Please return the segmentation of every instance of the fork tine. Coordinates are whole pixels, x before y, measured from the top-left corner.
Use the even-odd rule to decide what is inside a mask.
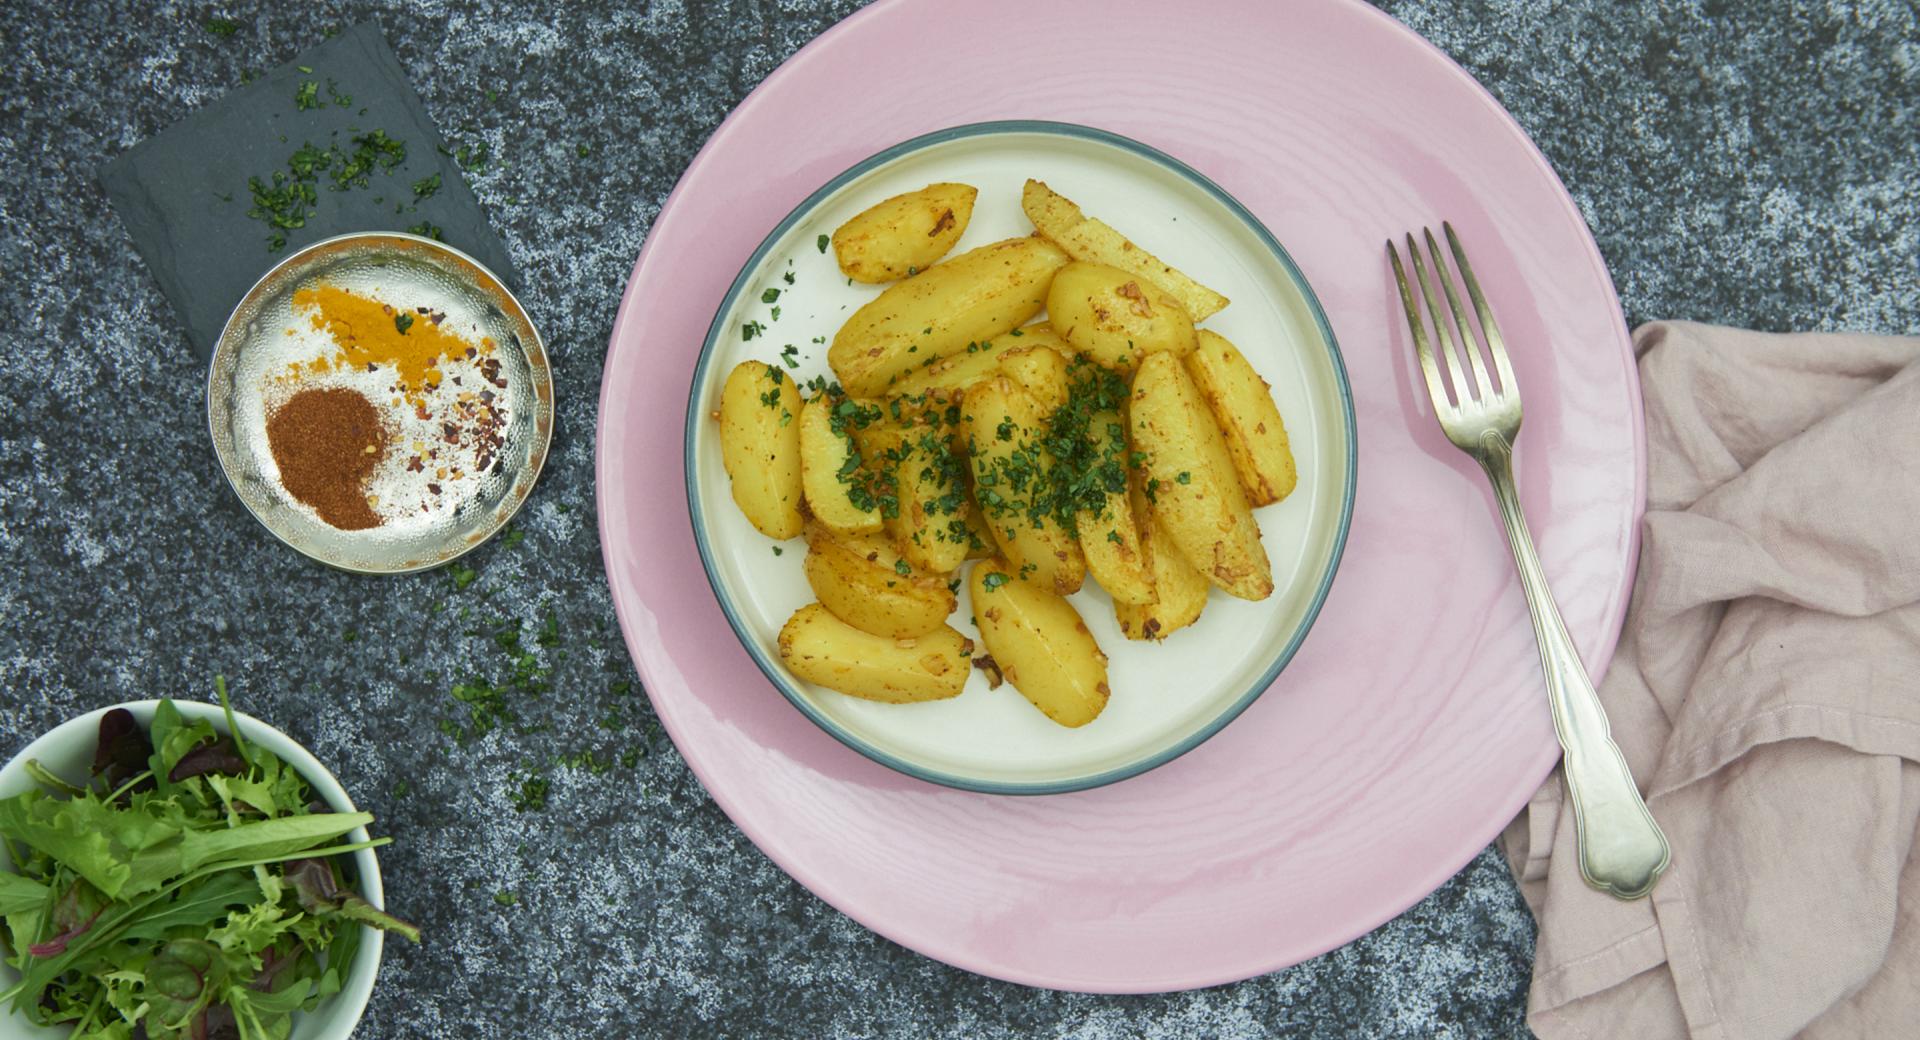
[[[1450,403],[1429,343],[1416,299],[1394,243],[1389,239],[1386,243],[1421,368],[1432,400],[1438,413],[1447,414],[1454,410]]]
[[[1454,347],[1451,333],[1448,331],[1446,315],[1430,284],[1425,265],[1413,236],[1409,232],[1406,236],[1406,245],[1429,312],[1433,316],[1438,348],[1445,358],[1446,367],[1454,388],[1456,407],[1465,409],[1472,399],[1472,392]]]
[[[1430,228],[1423,228],[1423,234],[1435,269],[1435,279],[1441,286],[1460,338],[1459,349],[1466,355],[1473,374],[1477,395],[1484,399],[1493,396],[1495,389],[1486,370],[1476,336],[1466,316],[1445,259]]]
[[[1457,265],[1463,277],[1477,317],[1484,332],[1487,346],[1494,363],[1502,395],[1510,395],[1516,392],[1516,385],[1506,349],[1492,310],[1480,287],[1457,235],[1449,222],[1443,222],[1443,230]]]

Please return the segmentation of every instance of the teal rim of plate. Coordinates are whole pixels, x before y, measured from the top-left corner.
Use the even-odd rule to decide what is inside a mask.
[[[718,307],[693,372],[683,439],[683,466],[690,520],[704,572],[731,629],[765,677],[800,712],[835,739],[869,759],[914,778],[942,786],[979,793],[1013,795],[1065,794],[1104,786],[1145,773],[1175,759],[1209,739],[1237,717],[1274,683],[1305,639],[1323,607],[1344,554],[1355,503],[1358,449],[1355,412],[1349,379],[1338,343],[1317,296],[1293,259],[1269,229],[1240,202],[1205,175],[1172,156],[1123,135],[1078,124],[1036,120],[1007,120],[965,124],[919,135],[881,151],[847,169],[805,198],[769,233],[744,264]],[[1325,345],[1338,388],[1347,442],[1344,497],[1330,557],[1302,620],[1261,677],[1228,708],[1173,745],[1132,762],[1081,778],[1042,782],[998,782],[939,772],[886,752],[843,728],[823,713],[785,679],[742,622],[731,596],[718,578],[695,485],[694,434],[705,414],[698,394],[734,306],[760,264],[784,236],[833,193],[880,166],[919,150],[961,139],[1004,134],[1048,134],[1096,142],[1141,156],[1179,175],[1204,190],[1246,226],[1274,254],[1302,296]]]

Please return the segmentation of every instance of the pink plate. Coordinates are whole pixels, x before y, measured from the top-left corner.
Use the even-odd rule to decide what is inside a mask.
[[[628,644],[663,724],[715,800],[772,859],[828,902],[887,937],[952,965],[1025,984],[1101,992],[1161,991],[1219,984],[1282,968],[1361,936],[1437,887],[1494,837],[1557,759],[1530,627],[1483,476],[1443,438],[1424,398],[1382,245],[1389,236],[1449,218],[1467,243],[1511,346],[1528,414],[1518,461],[1523,500],[1569,627],[1596,673],[1610,657],[1630,585],[1645,483],[1642,420],[1631,347],[1609,278],[1584,223],[1549,167],[1506,113],[1454,63],[1398,23],[1357,2],[1210,2],[1168,21],[1163,3],[883,0],[818,38],[771,75],[716,131],[662,209],[633,272],[614,327],[602,388],[597,457],[601,532],[613,596]],[[1099,125],[1188,161],[1248,206],[1288,247],[1327,310],[1350,372],[1359,427],[1359,494],[1342,569],[1311,637],[1268,693],[1204,746],[1157,770],[1107,788],[1033,799],[974,794],[918,782],[859,756],[815,726],[775,691],[732,635],[698,562],[685,497],[680,430],[698,347],[730,283],[765,234],[815,188],[880,148],[940,127],[1016,117]],[[1008,37],[1071,41],[1070,61],[1048,63]]]

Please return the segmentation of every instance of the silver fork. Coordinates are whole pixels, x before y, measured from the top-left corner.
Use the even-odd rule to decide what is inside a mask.
[[[1669,844],[1641,797],[1622,754],[1611,737],[1608,720],[1552,596],[1520,506],[1512,472],[1512,449],[1523,419],[1520,395],[1496,321],[1451,224],[1442,226],[1484,336],[1483,344],[1476,338],[1434,235],[1422,229],[1433,266],[1432,278],[1411,232],[1405,242],[1455,391],[1450,399],[1426,331],[1419,305],[1392,240],[1387,246],[1422,370],[1439,422],[1449,441],[1479,462],[1491,481],[1530,612],[1545,675],[1552,716],[1563,753],[1563,772],[1574,810],[1579,868],[1587,884],[1621,899],[1637,899],[1649,893],[1670,862]],[[1490,380],[1481,350],[1490,356],[1497,382]],[[1443,309],[1432,284],[1437,281],[1448,305]],[[1458,331],[1460,351],[1448,329],[1449,318]]]

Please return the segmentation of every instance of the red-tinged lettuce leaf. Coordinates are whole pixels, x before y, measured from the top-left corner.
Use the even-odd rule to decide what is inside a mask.
[[[340,885],[335,866],[326,860],[307,859],[290,862],[283,868],[286,879],[294,889],[300,905],[310,913],[345,918],[401,935],[416,943],[421,940],[418,927],[374,907],[356,892]]]
[[[224,735],[187,750],[169,770],[168,779],[171,783],[178,784],[189,778],[210,774],[240,776],[247,771],[248,765],[238,752],[232,740]]]
[[[114,709],[101,716],[98,741],[91,774],[105,779],[110,790],[117,790],[142,773],[148,771],[153,749],[147,735],[129,710]],[[150,778],[134,789],[150,789],[153,785]]]
[[[42,958],[57,957],[66,952],[69,944],[91,930],[98,921],[108,902],[90,885],[81,880],[72,884],[53,905],[49,925],[54,934],[29,946],[27,951],[31,957]]]
[[[220,950],[210,942],[198,939],[177,939],[167,943],[145,966],[145,996],[151,1005],[146,1021],[151,1033],[162,1034],[186,1027],[190,1036],[202,1014],[225,985],[226,966]]]

